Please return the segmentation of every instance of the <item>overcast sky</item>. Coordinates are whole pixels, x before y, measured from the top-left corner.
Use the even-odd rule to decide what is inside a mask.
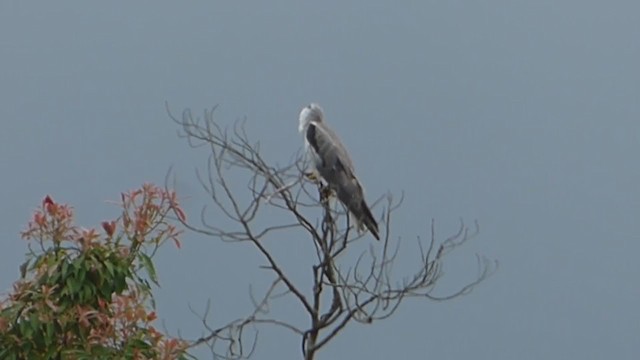
[[[0,292],[11,288],[26,249],[18,234],[45,194],[75,206],[80,224],[88,228],[117,215],[117,208],[105,202],[145,182],[161,183],[172,164],[178,175],[178,190],[192,219],[206,203],[193,172],[204,164],[206,152],[190,149],[166,114],[164,100],[177,111],[189,106],[195,113],[219,103],[216,115],[223,125],[246,116],[248,131],[273,162],[285,163],[301,145],[296,118],[301,107],[314,100],[324,107],[328,121],[347,144],[369,197],[404,191],[408,198],[396,215],[394,237],[401,237],[408,249],[417,235],[427,236],[426,223],[434,217],[442,238],[456,231],[458,218],[481,223],[480,237],[454,255],[441,282],[443,291],[474,277],[476,252],[500,261],[499,271],[467,296],[448,302],[407,301],[393,318],[370,326],[352,326],[322,354],[319,359],[636,359],[640,357],[640,261],[640,26],[638,1],[495,1],[354,1],[228,1],[122,1],[96,2],[81,1],[31,2],[7,0],[0,2],[0,231]],[[248,285],[265,286],[263,263],[249,246],[224,244],[193,234],[186,236],[183,249],[165,248],[157,263],[163,288],[158,291],[159,312],[170,330],[197,337],[202,327],[187,305],[201,309],[209,298],[214,305],[213,322],[241,315],[249,309]],[[256,359],[299,358],[298,340],[279,330],[261,336]],[[304,272],[309,267],[292,251],[284,261]],[[288,239],[281,246],[303,249]]]

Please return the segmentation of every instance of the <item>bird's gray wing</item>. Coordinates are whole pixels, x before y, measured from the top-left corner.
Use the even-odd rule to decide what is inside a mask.
[[[336,134],[322,122],[313,122],[309,124],[305,137],[314,155],[315,167],[320,175],[336,193],[338,198],[354,215],[359,224],[365,225],[378,240],[379,238],[377,224],[364,198],[364,193],[361,185],[356,177],[352,161],[346,149]]]
[[[328,170],[341,171],[345,171],[349,177],[355,177],[355,170],[351,159],[346,149],[335,132],[334,132],[322,122],[313,122],[309,124],[306,134],[306,140],[312,148],[321,163],[320,166]]]

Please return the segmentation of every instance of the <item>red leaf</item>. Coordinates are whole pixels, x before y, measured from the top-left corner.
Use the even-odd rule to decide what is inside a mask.
[[[53,205],[54,203],[54,202],[50,196],[48,194],[44,199],[42,203],[43,207],[46,207],[48,205]]]
[[[154,321],[157,317],[156,313],[153,311],[148,314],[147,315],[147,321],[149,322]]]
[[[179,207],[174,207],[175,211],[178,218],[181,222],[186,222],[186,216],[183,210]]]
[[[114,221],[109,222],[105,221],[103,222],[102,223],[102,227],[109,237],[113,236],[114,233],[116,228],[116,222]]]
[[[37,226],[42,227],[46,224],[46,218],[44,214],[40,212],[36,212],[34,215],[34,221]]]

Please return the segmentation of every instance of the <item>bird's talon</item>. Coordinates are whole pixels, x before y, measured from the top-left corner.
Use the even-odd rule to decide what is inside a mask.
[[[318,177],[316,173],[312,172],[303,173],[305,174],[303,175],[309,180],[316,182],[318,181]]]
[[[328,201],[332,194],[332,190],[327,186],[325,186],[320,188],[320,193],[321,201]]]

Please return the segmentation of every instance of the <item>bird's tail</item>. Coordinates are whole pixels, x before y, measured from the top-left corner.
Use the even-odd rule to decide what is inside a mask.
[[[379,233],[378,225],[374,217],[365,201],[363,200],[360,206],[362,210],[361,215],[360,222],[369,230],[376,240],[380,240]]]

